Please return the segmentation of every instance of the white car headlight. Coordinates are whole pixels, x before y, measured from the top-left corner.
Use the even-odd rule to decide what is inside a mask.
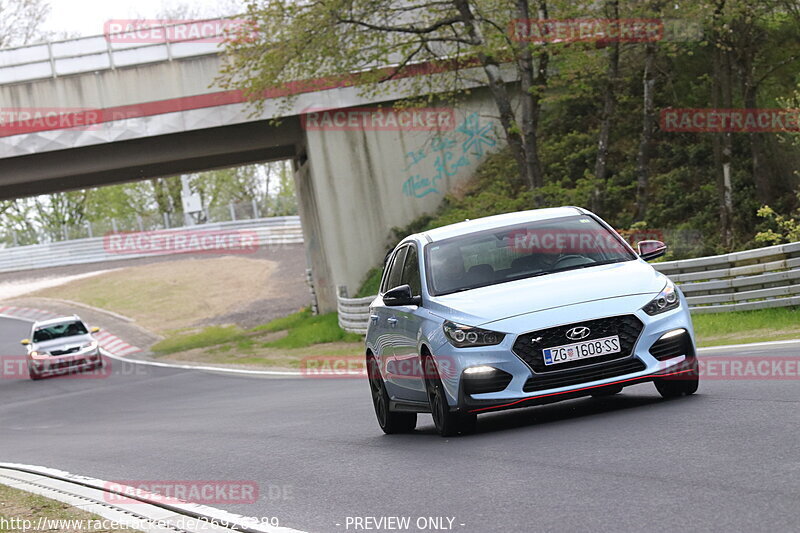
[[[98,341],[91,341],[91,342],[81,345],[81,350],[90,349],[96,349],[98,345]]]
[[[671,280],[667,280],[667,284],[661,292],[650,302],[642,308],[648,315],[654,315],[678,308],[680,305],[680,301],[676,287]]]

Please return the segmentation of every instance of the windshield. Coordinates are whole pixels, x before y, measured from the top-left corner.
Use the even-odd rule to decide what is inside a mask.
[[[426,248],[426,264],[429,292],[433,295],[441,295],[551,273],[636,259],[635,255],[627,248],[620,237],[607,229],[590,216],[578,216],[539,221],[460,236],[428,244]]]
[[[33,342],[40,342],[47,341],[64,337],[68,337],[87,334],[88,332],[85,326],[81,321],[77,320],[50,325],[45,327],[41,327],[34,330],[33,337]]]

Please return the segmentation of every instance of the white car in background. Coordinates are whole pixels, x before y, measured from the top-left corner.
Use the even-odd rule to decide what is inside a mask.
[[[22,340],[21,344],[27,347],[27,363],[30,379],[37,380],[50,375],[56,375],[76,371],[97,369],[104,365],[98,342],[92,335],[100,330],[96,327],[88,328],[84,322],[76,315],[47,320],[35,322],[32,326],[30,337]]]

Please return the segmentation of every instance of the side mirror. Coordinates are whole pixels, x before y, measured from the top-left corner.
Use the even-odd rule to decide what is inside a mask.
[[[406,284],[388,290],[383,296],[383,301],[386,306],[396,306],[413,305],[420,306],[422,302],[421,296],[413,296],[410,286]]]
[[[663,256],[666,253],[667,247],[663,242],[656,240],[645,240],[637,243],[638,252],[641,258],[647,261]]]
[[[91,327],[90,329],[90,333],[94,334],[100,331],[100,328],[98,327]]]
[[[24,339],[20,341],[20,345],[21,344],[24,346],[30,345],[31,343],[30,339]]]

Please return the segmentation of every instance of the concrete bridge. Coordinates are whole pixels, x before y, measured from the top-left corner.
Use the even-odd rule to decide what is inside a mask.
[[[335,81],[317,80],[270,93],[262,111],[256,115],[239,92],[222,90],[213,84],[223,60],[216,43],[170,40],[150,43],[118,42],[103,35],[11,49],[0,50],[0,198],[4,199],[287,158],[293,160],[303,231],[321,310],[335,310],[337,286],[355,292],[368,268],[380,263],[390,230],[434,209],[453,186],[468,177],[487,154],[500,146],[500,130],[490,101],[480,87],[457,109],[431,109],[410,113],[395,113],[385,107],[407,95],[407,81],[393,81],[379,98],[363,99],[356,89]],[[288,112],[279,106],[294,94]],[[277,125],[269,123],[279,112],[285,118]]]

